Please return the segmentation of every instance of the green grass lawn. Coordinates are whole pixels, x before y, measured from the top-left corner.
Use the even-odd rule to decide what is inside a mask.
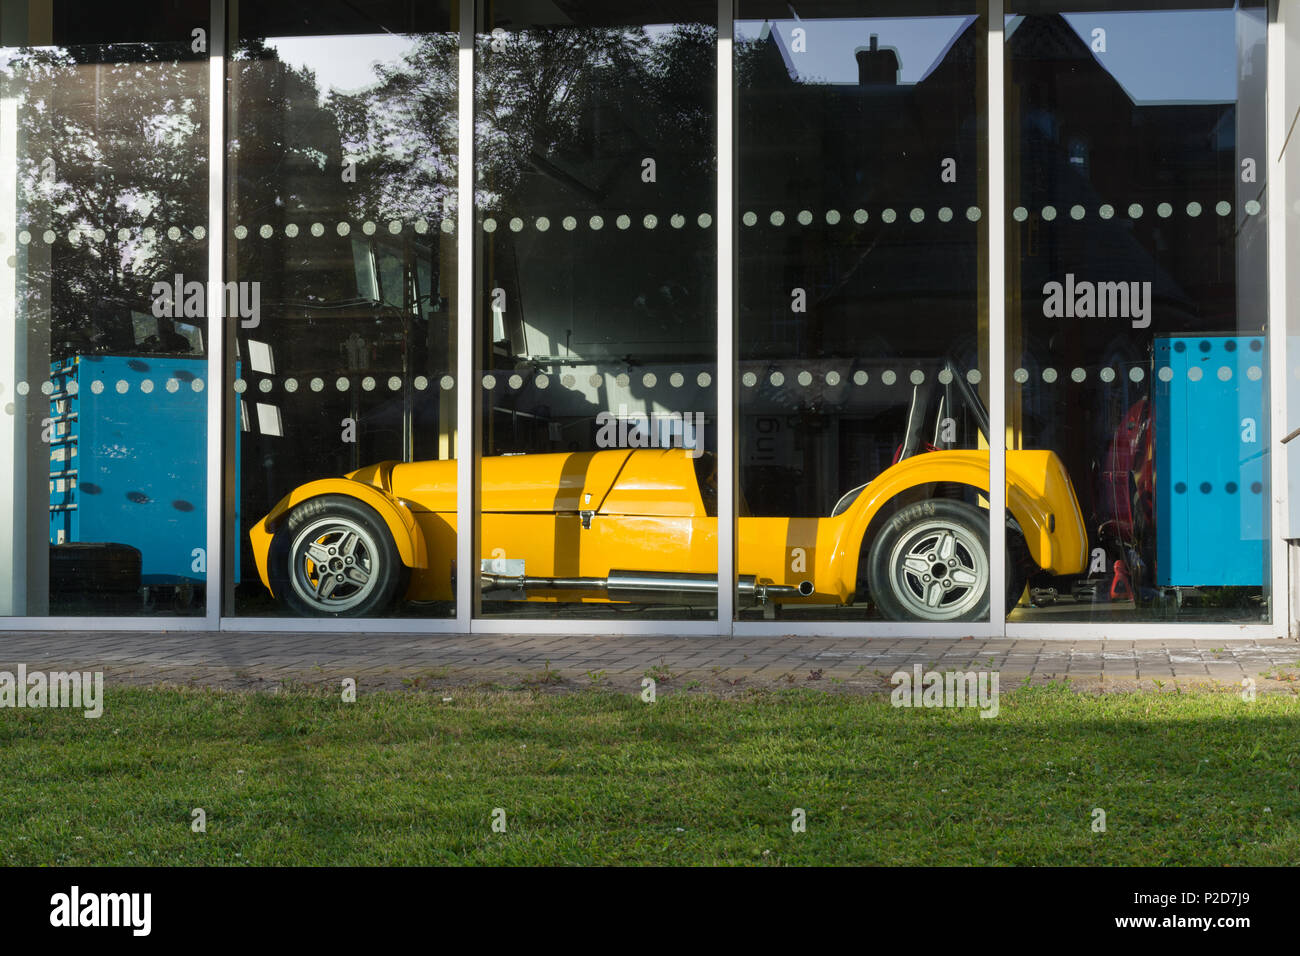
[[[602,691],[571,693],[446,691],[363,694],[355,705],[308,691],[277,694],[111,688],[100,720],[84,719],[79,711],[1,710],[0,850],[5,864],[844,864],[1294,864],[1300,861],[1300,702],[1291,695],[1263,695],[1250,704],[1231,693],[1085,695],[1051,686],[1003,693],[1000,716],[982,720],[976,711],[893,709],[887,699],[794,690],[721,697],[680,693],[647,705],[635,696]],[[191,830],[192,809],[206,810],[206,833]],[[1105,809],[1107,832],[1092,832],[1093,808]],[[794,808],[806,810],[806,832],[791,832]],[[493,808],[505,810],[505,832],[492,831]]]

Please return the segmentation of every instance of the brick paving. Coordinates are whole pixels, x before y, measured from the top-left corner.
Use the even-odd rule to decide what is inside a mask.
[[[760,637],[622,637],[585,635],[194,632],[0,632],[0,670],[13,671],[20,662],[30,670],[102,670],[109,685],[175,683],[222,687],[275,687],[290,682],[325,685],[349,676],[367,688],[480,684],[571,689],[595,684],[634,688],[648,672],[668,690],[690,687],[816,686],[831,690],[868,691],[887,689],[889,674],[918,664],[930,670],[997,670],[1002,685],[1067,679],[1081,689],[1239,688],[1244,677],[1255,678],[1259,690],[1300,693],[1300,642],[1243,640],[1047,641],[1039,639],[971,638],[967,639]]]

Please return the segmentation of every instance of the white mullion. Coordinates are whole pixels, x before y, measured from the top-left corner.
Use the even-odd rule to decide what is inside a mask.
[[[1269,527],[1271,554],[1271,622],[1275,636],[1287,637],[1292,613],[1286,539],[1288,478],[1286,446],[1279,441],[1290,429],[1286,420],[1288,388],[1293,387],[1286,373],[1288,328],[1286,227],[1288,203],[1283,146],[1288,133],[1286,90],[1285,33],[1288,23],[1282,11],[1295,15],[1300,7],[1294,0],[1283,0],[1271,6],[1267,27],[1267,56],[1266,105],[1268,292],[1269,401],[1271,421],[1270,478],[1272,506]]]
[[[474,73],[473,65],[475,28],[473,0],[459,0],[460,37],[458,56],[458,170],[456,356],[457,419],[455,449],[457,464],[457,509],[455,622],[459,630],[467,632],[471,630],[478,565],[474,557],[476,548],[475,515],[477,500],[475,478],[479,445],[474,423],[475,383],[474,367],[476,319],[474,308]]]
[[[987,193],[989,348],[989,411],[990,625],[1006,630],[1005,601],[1006,508],[1005,467],[1006,430],[1005,337],[1006,322],[1005,169],[1004,0],[988,0],[987,79],[988,94]]]
[[[717,234],[717,387],[718,458],[717,541],[718,552],[717,625],[719,632],[732,634],[735,614],[736,445],[735,346],[736,329],[734,306],[735,253],[734,214],[734,158],[733,17],[732,0],[718,0],[717,92],[716,138],[717,148],[717,205],[715,219]]]
[[[223,611],[225,576],[224,562],[225,504],[224,405],[227,399],[224,359],[225,334],[224,259],[225,106],[226,0],[211,0],[209,31],[209,145],[208,185],[207,368],[207,428],[206,597],[203,624],[212,629],[218,628]]]

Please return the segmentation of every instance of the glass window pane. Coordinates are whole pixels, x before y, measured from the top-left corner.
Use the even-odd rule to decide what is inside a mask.
[[[67,0],[39,4],[0,2],[0,387],[0,575],[0,615],[202,615],[206,577],[206,518],[208,126],[208,57],[191,36],[207,36],[208,3],[137,3],[128,8]]]
[[[231,4],[237,31],[227,71],[232,98],[227,143],[227,277],[239,295],[238,318],[231,312],[228,387],[236,411],[226,440],[228,509],[232,516],[233,612],[242,615],[341,616],[448,616],[453,614],[457,444],[455,405],[458,27],[447,2],[404,6],[362,0],[322,12],[317,4]]]
[[[1058,529],[1076,519],[1079,545],[1052,552],[1046,573],[1034,575],[1012,620],[1178,620],[1256,622],[1269,620],[1269,433],[1265,160],[1266,13],[1263,3],[1145,3],[1109,10],[1016,0],[1007,21],[1008,337],[1008,472],[1041,473],[1035,450],[1050,449],[1063,462],[1077,497],[1078,509],[1053,509]],[[1028,551],[1048,545],[1027,534]]]
[[[987,428],[987,299],[985,19],[976,3],[800,3],[796,19],[783,4],[740,2],[736,24],[738,251],[737,285],[739,421],[738,612],[741,619],[957,621],[988,620],[990,584]]]

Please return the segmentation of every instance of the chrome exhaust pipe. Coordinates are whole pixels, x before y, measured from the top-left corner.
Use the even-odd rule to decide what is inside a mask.
[[[505,591],[522,598],[530,591],[553,591],[558,590],[603,592],[610,600],[632,603],[678,604],[692,606],[708,606],[717,604],[718,584],[716,576],[682,572],[649,572],[612,570],[607,578],[587,577],[538,577],[484,573],[479,576],[482,591]],[[809,597],[814,591],[813,582],[806,580],[796,585],[779,585],[760,581],[753,575],[741,575],[738,580],[738,596],[742,605],[763,605],[773,600]]]

